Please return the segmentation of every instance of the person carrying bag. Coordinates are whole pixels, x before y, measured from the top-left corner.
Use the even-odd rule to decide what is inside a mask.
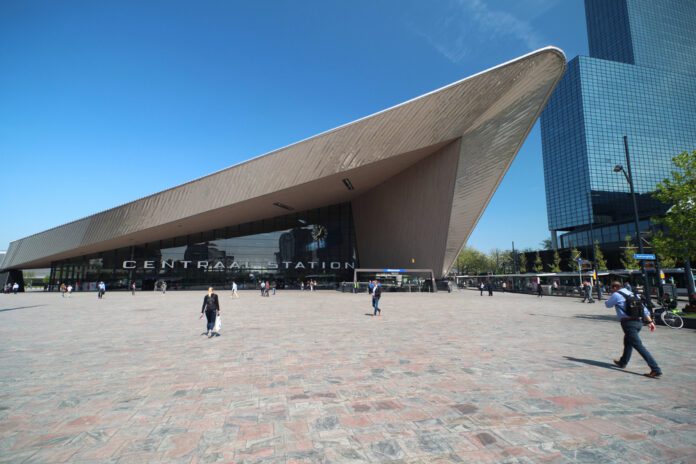
[[[213,287],[209,287],[208,293],[204,298],[200,319],[205,315],[207,319],[207,334],[208,338],[212,338],[214,334],[218,332],[221,325],[220,314],[220,308],[218,295],[213,292]],[[219,326],[216,320],[220,320]]]

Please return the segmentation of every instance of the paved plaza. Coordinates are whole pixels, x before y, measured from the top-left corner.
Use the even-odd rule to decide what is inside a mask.
[[[109,292],[101,302],[94,293],[75,294],[70,298],[40,293],[0,295],[0,462],[22,463],[145,462],[190,463],[231,462],[295,463],[398,462],[618,463],[696,462],[696,332],[659,327],[653,335],[644,329],[640,334],[666,374],[658,381],[641,376],[650,370],[636,352],[626,371],[613,367],[611,359],[620,356],[622,332],[602,304],[581,304],[578,300],[506,294],[482,297],[475,291],[429,294],[383,294],[383,317],[371,318],[369,296],[324,292],[281,291],[267,299],[250,290],[234,300],[228,292],[220,292],[223,321],[222,336],[209,339],[201,335],[206,322],[198,320],[204,292],[130,293]]]

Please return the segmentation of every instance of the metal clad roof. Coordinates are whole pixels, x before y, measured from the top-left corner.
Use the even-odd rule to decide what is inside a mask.
[[[438,90],[346,125],[190,182],[67,224],[12,242],[2,266],[6,268],[47,267],[53,260],[142,243],[157,238],[164,239],[188,232],[250,220],[286,214],[272,205],[274,196],[280,192],[296,201],[298,208],[316,205],[322,191],[333,201],[349,201],[431,153],[434,149],[459,138],[462,142],[444,263],[448,267],[470,233],[565,68],[565,56],[556,48],[546,48],[455,83]],[[333,178],[341,177],[349,172],[357,191],[332,190]],[[369,167],[375,163],[384,163],[379,179]]]

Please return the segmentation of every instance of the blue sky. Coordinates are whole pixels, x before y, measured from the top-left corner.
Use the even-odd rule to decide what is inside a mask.
[[[563,49],[568,58],[588,53],[582,0],[494,0],[208,1],[61,1],[5,0],[0,3],[0,149],[5,210],[0,223],[0,249],[5,249],[10,241],[122,204],[232,165],[410,99],[543,46],[554,45]],[[535,247],[548,235],[542,169],[540,132],[537,123],[467,244],[486,251],[496,247]]]

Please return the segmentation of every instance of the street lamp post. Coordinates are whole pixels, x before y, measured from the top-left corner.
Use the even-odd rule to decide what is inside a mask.
[[[628,172],[620,165],[616,165],[614,168],[614,172],[622,172],[624,175],[629,185],[633,206],[635,227],[639,250],[640,254],[644,254],[644,250],[640,233],[640,228],[637,203],[634,186],[632,174],[630,158],[628,146],[627,136],[623,137]],[[652,308],[650,283],[649,282],[647,272],[646,272],[644,260],[640,259],[641,269],[645,283],[645,296],[649,308]]]

